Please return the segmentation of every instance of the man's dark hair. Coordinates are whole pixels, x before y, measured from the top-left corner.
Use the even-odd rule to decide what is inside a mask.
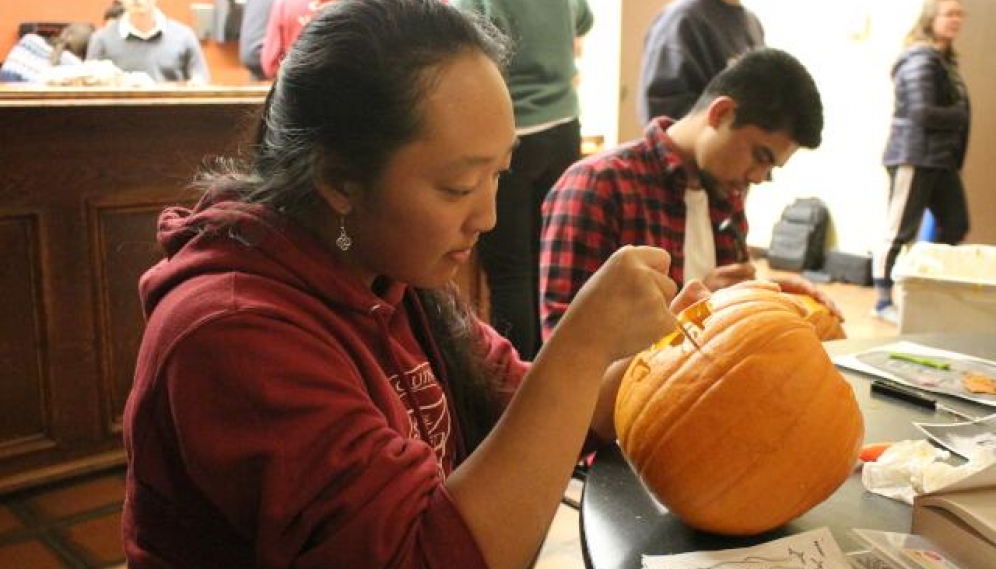
[[[728,96],[737,102],[734,126],[752,125],[769,132],[785,131],[800,145],[807,148],[816,148],[820,145],[823,126],[823,108],[820,95],[814,80],[806,69],[795,57],[781,50],[770,48],[762,48],[747,52],[710,81],[690,113],[694,113],[706,109],[718,96]]]

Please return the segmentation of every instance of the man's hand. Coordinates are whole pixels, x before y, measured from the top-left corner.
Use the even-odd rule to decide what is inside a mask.
[[[817,288],[812,282],[800,277],[778,277],[767,279],[779,285],[783,292],[798,294],[805,294],[810,296],[828,308],[833,315],[837,316],[842,323],[845,320],[843,314],[831,298]]]
[[[713,291],[733,285],[742,282],[755,279],[756,271],[755,266],[749,261],[739,263],[724,265],[717,267],[713,270],[703,279],[703,283],[708,289]]]

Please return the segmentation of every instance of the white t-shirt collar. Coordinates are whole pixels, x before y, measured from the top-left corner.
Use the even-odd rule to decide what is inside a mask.
[[[154,23],[153,27],[147,32],[143,33],[133,26],[127,13],[122,14],[119,20],[118,27],[119,32],[122,38],[126,38],[130,35],[134,36],[143,40],[148,40],[162,32],[165,27],[167,20],[165,15],[160,9],[156,8],[153,13]]]

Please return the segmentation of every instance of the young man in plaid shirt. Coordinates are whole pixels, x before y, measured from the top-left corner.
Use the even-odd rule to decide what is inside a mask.
[[[643,137],[579,162],[566,171],[548,195],[543,206],[544,225],[541,243],[540,266],[541,317],[544,338],[549,335],[579,288],[615,250],[624,245],[653,245],[667,250],[672,257],[669,277],[680,284],[699,278],[711,291],[755,277],[754,268],[747,256],[744,236],[748,230],[743,201],[749,186],[770,179],[773,168],[783,166],[799,147],[818,148],[823,124],[822,105],[818,89],[806,69],[792,56],[774,48],[748,52],[710,82],[688,115],[678,120],[661,116],[650,122]],[[835,308],[807,281],[796,279],[780,283],[785,290],[809,293]]]

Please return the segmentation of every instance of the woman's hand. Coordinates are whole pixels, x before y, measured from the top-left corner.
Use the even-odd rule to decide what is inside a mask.
[[[676,326],[668,307],[676,292],[676,285],[667,275],[671,259],[664,250],[648,247],[623,247],[611,256],[580,290],[549,339],[545,342],[495,428],[445,481],[455,504],[492,567],[526,567],[542,541],[600,403],[611,404],[602,380],[611,364],[648,347]],[[611,406],[597,412],[599,416],[611,419]],[[611,437],[612,423],[604,424],[600,430]],[[621,377],[624,361],[613,368]]]
[[[579,348],[601,352],[607,363],[629,356],[646,347],[675,328],[675,320],[669,312],[669,306],[677,291],[677,285],[667,276],[670,265],[670,257],[665,250],[651,247],[624,246],[615,252],[578,292],[550,340],[568,335]]]

